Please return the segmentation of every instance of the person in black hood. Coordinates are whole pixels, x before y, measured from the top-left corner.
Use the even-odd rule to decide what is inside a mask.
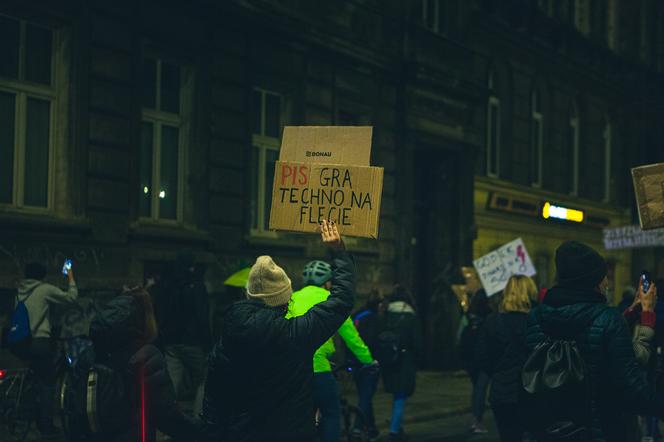
[[[193,409],[194,415],[198,415],[202,409],[203,389],[206,373],[206,358],[211,346],[211,337],[209,319],[209,305],[208,294],[203,282],[196,272],[194,253],[183,251],[178,253],[172,269],[152,290],[156,306],[156,315],[160,332],[160,340],[177,397],[181,397],[185,374],[189,373],[196,390]]]
[[[173,387],[168,373],[163,354],[151,343],[156,339],[158,332],[150,295],[143,288],[138,287],[133,289],[128,289],[101,308],[91,323],[89,334],[94,346],[96,361],[116,370],[124,375],[131,409],[132,425],[127,433],[115,436],[111,440],[115,442],[156,441],[156,430],[178,439],[189,441],[199,440],[201,426],[183,414],[178,408]],[[143,431],[147,439],[140,437]]]
[[[285,272],[268,256],[259,257],[250,272],[247,287],[247,300],[234,303],[226,310],[222,327],[222,337],[210,354],[203,406],[203,414],[210,440],[241,442],[286,442],[318,440],[314,420],[313,379],[313,356],[315,351],[336,332],[349,315],[354,303],[355,272],[352,257],[346,252],[335,225],[324,221],[321,227],[323,241],[332,251],[333,275],[329,299],[312,307],[305,315],[286,319],[285,314],[292,292],[291,282]]]
[[[549,290],[541,305],[531,311],[528,320],[526,341],[529,352],[549,338],[575,340],[586,366],[587,384],[586,404],[580,404],[588,413],[588,422],[584,423],[589,430],[592,441],[626,441],[625,429],[620,416],[623,411],[664,416],[664,397],[648,384],[635,358],[631,336],[621,312],[606,305],[608,285],[606,261],[594,250],[581,242],[569,241],[562,244],[556,252],[556,264],[558,275],[558,285]],[[533,416],[533,431],[540,430],[541,420]],[[656,291],[654,283],[649,290]]]

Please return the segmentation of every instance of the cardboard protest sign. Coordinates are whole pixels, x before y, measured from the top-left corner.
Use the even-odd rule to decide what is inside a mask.
[[[522,239],[519,238],[511,242],[488,254],[481,257],[473,262],[483,286],[488,296],[496,294],[504,289],[510,276],[518,274],[526,275],[531,277],[535,275],[536,271],[528,254]]]
[[[370,166],[372,131],[372,126],[285,126],[284,130],[279,160],[312,163],[339,164],[361,166]]]
[[[603,239],[605,250],[614,250],[634,248],[640,248],[664,246],[664,228],[661,228],[645,231],[636,225],[627,226],[603,229]]]
[[[275,173],[273,186],[272,205],[269,224],[271,229],[307,232],[316,232],[322,220],[327,219],[337,223],[340,231],[343,235],[377,238],[381,200],[383,173],[383,168],[371,167],[278,161],[275,165]]]
[[[664,163],[650,165],[638,167],[631,169],[632,174],[641,229],[645,230],[664,227]]]

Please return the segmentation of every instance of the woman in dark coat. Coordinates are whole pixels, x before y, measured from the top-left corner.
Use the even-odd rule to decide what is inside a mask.
[[[479,333],[476,350],[477,367],[491,377],[491,386],[490,401],[501,440],[505,442],[521,442],[524,433],[523,418],[516,410],[522,388],[521,371],[528,356],[525,339],[528,313],[531,307],[531,301],[537,294],[537,288],[532,279],[524,275],[511,276],[504,290],[499,313],[494,313],[487,318]]]
[[[472,385],[471,410],[473,417],[473,421],[470,428],[471,432],[478,434],[488,433],[483,424],[483,418],[486,406],[486,399],[489,382],[489,378],[486,372],[478,366],[475,356],[477,348],[479,334],[484,322],[491,312],[489,305],[489,300],[484,289],[479,289],[472,297],[468,311],[465,316],[466,320],[466,325],[461,334],[459,344],[461,361],[470,378]]]
[[[398,337],[399,346],[401,350],[399,359],[393,366],[383,367],[382,371],[385,390],[394,396],[390,428],[390,441],[403,440],[403,433],[402,420],[406,401],[415,391],[417,364],[418,356],[421,352],[421,341],[420,324],[413,306],[414,304],[410,295],[404,287],[397,285],[393,294],[390,298],[385,315],[383,329],[394,332]]]
[[[177,406],[174,389],[166,367],[165,358],[159,349],[151,343],[157,338],[157,327],[150,295],[140,287],[125,291],[100,309],[90,327],[90,337],[94,345],[96,361],[112,368],[124,375],[132,421],[129,429],[115,435],[106,435],[108,441],[121,442],[156,441],[156,429],[178,440],[196,441],[200,439],[200,425],[182,413]]]

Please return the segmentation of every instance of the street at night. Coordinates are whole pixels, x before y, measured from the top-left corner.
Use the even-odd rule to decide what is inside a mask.
[[[0,441],[5,442],[403,442],[407,441],[534,442],[664,442],[664,302],[657,297],[664,280],[664,0],[4,0],[0,2]]]

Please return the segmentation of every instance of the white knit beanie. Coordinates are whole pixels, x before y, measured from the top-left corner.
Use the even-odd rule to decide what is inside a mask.
[[[290,300],[292,293],[291,281],[286,274],[284,270],[275,263],[270,256],[259,256],[252,267],[249,274],[247,286],[247,295],[249,299],[256,299],[261,300],[266,304],[270,306],[279,306],[286,305]]]

